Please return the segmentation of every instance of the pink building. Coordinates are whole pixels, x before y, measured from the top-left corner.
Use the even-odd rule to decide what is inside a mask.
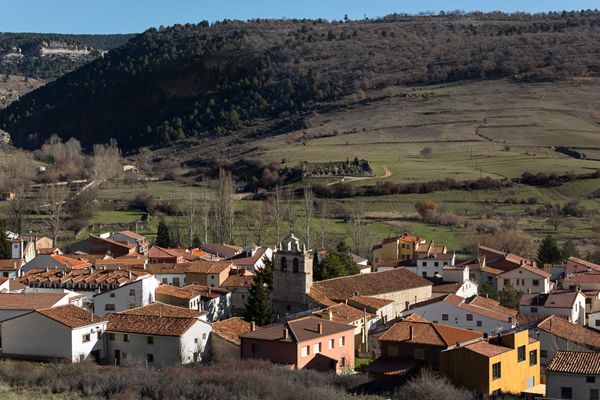
[[[301,319],[273,325],[253,331],[241,336],[242,350],[242,358],[252,358],[265,359],[275,363],[288,365],[289,367],[298,369],[307,368],[323,372],[332,371],[338,371],[354,367],[354,327],[347,325],[312,317],[306,317]]]

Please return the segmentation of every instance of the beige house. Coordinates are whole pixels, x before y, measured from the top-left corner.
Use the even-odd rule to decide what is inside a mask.
[[[525,293],[549,293],[553,286],[550,280],[551,274],[543,270],[523,263],[521,266],[512,270],[501,273],[498,277],[498,291],[500,291],[509,283],[516,289]]]

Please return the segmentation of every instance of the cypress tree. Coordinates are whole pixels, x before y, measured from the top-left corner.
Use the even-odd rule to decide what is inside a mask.
[[[7,223],[5,219],[1,219],[0,222],[0,258],[11,258],[11,250],[10,243],[9,239],[7,235]]]
[[[155,244],[160,247],[164,247],[166,248],[170,247],[171,242],[168,228],[164,220],[161,218],[159,223],[158,228],[157,236]]]
[[[556,264],[561,262],[562,257],[561,252],[558,246],[556,240],[552,236],[548,235],[543,240],[540,245],[538,249],[537,262],[541,267],[546,264]]]
[[[564,262],[569,259],[568,258],[572,257],[576,257],[579,258],[580,254],[576,247],[574,242],[570,239],[569,239],[562,245],[561,252],[562,261]]]
[[[252,285],[249,289],[250,296],[246,305],[247,314],[245,319],[248,321],[254,321],[259,326],[264,326],[270,324],[272,321],[273,308],[269,297],[268,288],[261,275],[257,275]]]

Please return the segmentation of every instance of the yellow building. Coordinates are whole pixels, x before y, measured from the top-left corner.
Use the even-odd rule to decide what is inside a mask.
[[[487,394],[510,393],[519,393],[536,385],[540,384],[540,374],[539,355],[540,341],[528,337],[528,330],[491,337],[475,343],[440,352],[440,371],[444,374],[456,385]]]
[[[416,258],[417,250],[420,244],[424,244],[426,240],[422,238],[409,236],[405,234],[401,236],[391,238],[383,239],[381,245],[374,246],[372,250],[373,254],[374,266],[382,259],[394,259],[411,260]]]

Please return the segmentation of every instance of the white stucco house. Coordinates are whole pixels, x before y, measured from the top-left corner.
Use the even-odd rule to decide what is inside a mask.
[[[600,399],[600,354],[593,352],[558,351],[546,369],[546,398],[561,399]]]
[[[69,295],[66,293],[0,293],[0,321],[2,321],[37,310],[49,308],[69,304]]]
[[[118,312],[150,304],[154,302],[156,298],[155,290],[159,285],[158,280],[152,275],[146,275],[132,282],[95,295],[93,296],[94,310],[98,315],[103,316],[109,313]]]
[[[554,287],[550,280],[551,274],[541,269],[523,263],[522,265],[515,269],[501,273],[498,277],[498,291],[502,290],[505,286],[509,283],[516,289],[525,293],[547,293]]]
[[[102,337],[107,325],[106,320],[88,311],[73,305],[64,305],[56,307],[48,308],[35,311],[4,321],[0,327],[2,335],[2,358],[8,358],[45,361],[60,360],[68,362],[81,362],[91,358],[99,360],[105,357]]]
[[[147,367],[158,368],[201,361],[206,359],[210,353],[208,343],[212,326],[205,321],[196,317],[183,317],[142,315],[130,314],[131,310],[126,313],[111,314],[107,315],[108,322],[107,333],[107,362],[112,365],[120,365],[128,359],[146,363]]]
[[[451,294],[438,297],[411,305],[408,310],[404,311],[401,315],[406,316],[410,314],[415,314],[432,322],[455,327],[477,331],[489,335],[493,335],[516,326],[516,317],[517,311],[500,306],[496,301],[479,296],[469,299],[465,299],[459,296]]]
[[[569,321],[575,324],[584,325],[586,320],[586,311],[585,306],[586,298],[580,290],[553,290],[547,294],[524,294],[519,305],[519,313],[525,315],[555,315],[568,317]]]
[[[427,277],[433,277],[437,275],[442,276],[444,266],[454,266],[455,262],[455,253],[417,253],[416,265],[405,267],[409,270],[420,276]]]

